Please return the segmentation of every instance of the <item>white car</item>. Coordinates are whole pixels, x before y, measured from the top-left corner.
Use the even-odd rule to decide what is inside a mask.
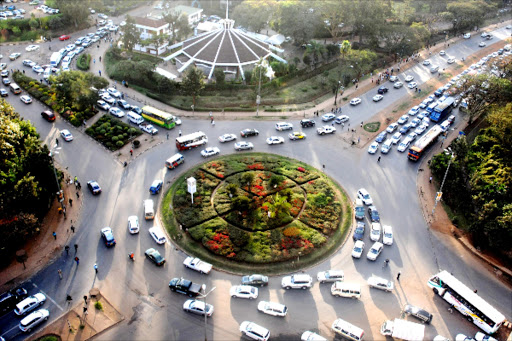
[[[236,140],[236,136],[235,134],[231,134],[227,133],[229,134],[224,134],[220,136],[219,137],[219,141],[223,143],[226,142],[228,142]]]
[[[407,134],[407,139],[411,139],[409,140],[414,141],[416,139],[417,135],[416,133],[412,132],[411,133],[410,132],[408,136]]]
[[[398,77],[394,75],[393,75],[389,77],[389,81],[391,82],[395,82],[398,81]]]
[[[205,302],[203,301],[196,300],[192,299],[188,299],[183,305],[183,309],[184,311],[193,313],[198,315],[205,316],[205,315],[208,317],[212,316],[214,309],[213,305],[209,304],[205,304]]]
[[[112,107],[107,111],[111,114],[119,118],[121,118],[125,116],[125,113],[120,109],[116,107]]]
[[[278,122],[277,124],[276,122],[275,129],[278,131],[291,130],[293,129],[293,125],[291,123],[285,122]]]
[[[429,59],[427,59],[423,61],[423,65],[425,66],[429,66],[431,63]]]
[[[379,147],[379,143],[377,142],[373,142],[368,148],[368,153],[371,154],[375,154],[377,151]]]
[[[201,151],[201,156],[206,157],[208,157],[216,155],[220,153],[220,151],[218,147],[210,147]]]
[[[240,332],[252,339],[259,341],[268,341],[270,334],[269,330],[252,322],[248,321],[243,321],[240,325]]]
[[[362,200],[364,204],[368,206],[373,204],[373,201],[370,195],[366,189],[364,188],[360,188],[357,193],[357,197]]]
[[[19,316],[21,315],[25,315],[36,308],[42,305],[43,305],[46,300],[46,296],[42,293],[38,293],[34,295],[29,297],[28,297],[22,301],[17,304],[14,310],[15,314]]]
[[[409,75],[407,76],[406,76],[404,80],[406,81],[404,82],[410,82],[414,80],[414,76],[410,75]]]
[[[408,115],[404,115],[402,116],[401,116],[397,122],[398,123],[402,125],[406,123],[407,123],[409,117]]]
[[[481,47],[485,47],[486,45],[486,43],[484,42],[480,42],[478,46]]]
[[[350,101],[350,105],[353,105],[354,106],[359,104],[363,101],[359,98],[357,97],[355,98]]]
[[[317,128],[317,132],[319,135],[332,134],[336,131],[336,128],[332,126],[322,126],[324,127]]]
[[[467,34],[464,34],[463,38],[464,36],[464,39],[470,39],[471,38],[471,34],[469,33],[465,33]]]
[[[383,99],[385,97],[382,95],[378,94],[374,96],[373,99],[374,102],[377,102]]]
[[[294,274],[296,275],[287,276],[283,277],[281,283],[281,287],[287,289],[287,290],[292,289],[302,289],[304,290],[312,287],[313,280],[311,276],[307,274]]]
[[[423,124],[421,125],[415,129],[414,133],[418,134],[416,135],[420,135],[429,127]]]
[[[323,115],[322,116],[322,121],[327,122],[332,120],[335,119],[336,116],[332,113],[327,113]]]
[[[253,143],[249,142],[242,141],[234,144],[235,151],[236,150],[238,151],[243,150],[252,150],[254,146]]]
[[[212,265],[197,258],[192,257],[188,256],[183,262],[184,266],[187,268],[194,270],[203,274],[207,274],[211,271],[212,267]]]
[[[325,271],[319,272],[317,274],[317,280],[321,283],[325,283],[339,281],[344,281],[344,272],[341,270],[329,270]]]
[[[103,100],[98,100],[97,103],[97,107],[103,110],[108,111],[110,109],[110,105]]]
[[[27,95],[24,95],[20,97],[20,99],[23,103],[28,104],[32,103],[32,99],[31,97]]]
[[[28,52],[37,50],[41,47],[38,45],[30,45],[26,47],[26,51],[28,51]]]
[[[277,144],[281,144],[284,143],[284,138],[279,136],[272,136],[266,139],[266,143],[269,145]]]
[[[339,116],[335,119],[335,123],[339,124],[349,121],[349,116],[347,115],[341,115]]]
[[[417,83],[415,82],[411,82],[408,84],[408,88],[411,89],[413,89],[417,87]]]
[[[106,93],[101,95],[100,94],[101,99],[106,102],[110,105],[115,105],[116,101],[116,100]]]
[[[113,97],[117,98],[121,98],[122,97],[120,92],[117,89],[113,88],[108,88],[107,90],[108,94],[112,96]]]
[[[398,81],[394,83],[393,87],[397,89],[401,88],[402,86],[403,88],[403,83],[399,81]]]
[[[39,74],[44,73],[45,70],[40,66],[38,65],[36,65],[32,67],[32,70],[35,72]]]
[[[287,313],[287,307],[284,305],[279,303],[273,302],[264,301],[260,301],[257,307],[259,311],[269,315],[283,317],[285,317]]]
[[[362,240],[357,240],[354,245],[352,252],[352,257],[355,258],[360,258],[364,250],[365,244]]]
[[[380,240],[381,233],[382,227],[381,229],[381,224],[377,222],[372,222],[371,227],[370,234],[370,238],[371,240],[376,242]]]
[[[412,141],[408,138],[406,138],[400,143],[397,149],[400,152],[405,152],[408,148],[411,142]]]
[[[413,116],[417,114],[418,114],[418,113],[420,109],[420,107],[419,106],[415,106],[413,107],[409,110],[408,115]]]
[[[367,259],[372,260],[370,261],[375,261],[383,250],[383,244],[379,242],[375,242],[370,249],[367,254]]]
[[[398,127],[399,126],[398,123],[393,123],[389,125],[386,129],[387,132],[389,133],[393,133]]]
[[[439,53],[440,56],[445,56],[446,54],[447,53],[443,50],[442,49]]]
[[[402,136],[403,135],[399,132],[397,132],[391,137],[392,143],[396,145],[401,140]]]
[[[29,332],[38,325],[43,322],[47,320],[48,320],[50,314],[48,310],[46,309],[40,309],[32,313],[20,321],[19,326],[20,330],[24,332]]]
[[[70,130],[65,129],[61,131],[61,135],[64,140],[68,142],[72,141],[73,140],[73,136],[72,135],[69,131]]]
[[[449,64],[453,64],[455,62],[455,58],[451,57],[450,56],[447,60],[448,65]]]
[[[130,234],[135,234],[139,233],[139,223],[138,216],[129,216],[128,219],[128,229]]]
[[[477,332],[475,335],[474,339],[477,341],[498,341],[497,339],[492,337],[492,336],[487,335],[481,332]]]
[[[392,245],[393,243],[393,231],[391,226],[387,225],[383,225],[383,239],[382,243],[385,245]]]
[[[369,278],[368,278],[367,282],[369,286],[375,288],[390,292],[394,289],[394,286],[392,282],[380,277],[373,275]]]
[[[316,333],[310,331],[306,331],[302,333],[301,337],[301,341],[327,341],[327,339],[321,336]]]
[[[153,227],[148,229],[148,231],[157,244],[162,244],[166,243],[167,240],[162,230],[158,227]]]
[[[252,286],[246,285],[235,285],[230,288],[230,295],[232,298],[236,298],[255,299],[258,297],[258,288]]]
[[[421,120],[418,118],[414,118],[410,123],[411,127],[416,128],[420,123],[421,125]]]

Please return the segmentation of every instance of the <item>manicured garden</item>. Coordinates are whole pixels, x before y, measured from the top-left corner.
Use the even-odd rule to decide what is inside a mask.
[[[247,267],[270,273],[286,269],[286,265],[300,260],[302,265],[314,263],[334,251],[341,241],[351,219],[351,211],[346,196],[340,188],[320,171],[299,161],[271,154],[252,153],[232,155],[210,161],[191,170],[178,179],[164,198],[162,206],[162,220],[173,239],[188,252],[233,271],[239,271]],[[190,176],[197,180],[197,190],[192,204],[186,181]]]
[[[86,129],[86,133],[112,151],[116,150],[122,147],[133,138],[143,134],[140,130],[136,129],[125,123],[106,114],[98,120],[94,125]]]

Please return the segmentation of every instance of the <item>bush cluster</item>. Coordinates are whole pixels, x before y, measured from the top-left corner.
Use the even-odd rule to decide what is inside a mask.
[[[110,150],[114,151],[122,147],[132,139],[142,134],[142,132],[121,121],[106,114],[102,117],[93,125],[90,128],[86,129],[86,133],[104,145]]]
[[[85,71],[89,70],[90,68],[91,55],[89,54],[82,54],[82,55],[78,57],[76,64],[78,69]]]

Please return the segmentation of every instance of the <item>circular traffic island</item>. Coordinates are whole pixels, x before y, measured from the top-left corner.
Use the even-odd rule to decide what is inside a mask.
[[[294,271],[301,267],[316,263],[334,252],[341,243],[350,223],[352,215],[347,197],[341,188],[322,172],[302,162],[273,154],[251,153],[221,157],[196,167],[177,179],[165,195],[162,206],[162,220],[173,241],[187,252],[213,264],[217,267],[234,272],[261,272],[268,274]],[[188,192],[187,179],[192,177],[196,180],[196,191],[193,196]]]

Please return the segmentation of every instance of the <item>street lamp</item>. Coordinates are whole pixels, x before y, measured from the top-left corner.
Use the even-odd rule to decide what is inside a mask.
[[[434,207],[432,211],[432,216],[434,217],[435,210],[438,203],[441,199],[442,195],[442,189],[444,185],[446,179],[451,163],[454,156],[454,152],[448,147],[447,150],[448,150],[450,154],[450,158],[440,187],[439,192],[436,193],[435,203]]]
[[[203,295],[198,298],[204,298],[204,306],[205,304],[204,313],[204,331],[205,341],[207,341],[207,306],[206,297],[217,288],[215,287],[213,287],[207,294],[206,291],[206,284],[203,284],[201,288],[202,288],[203,292]]]
[[[260,97],[261,91],[261,81],[262,75],[263,61],[261,61],[259,66],[260,68],[259,76],[258,93],[256,100],[257,108],[257,118],[259,115],[259,106],[261,102],[261,95]]]
[[[62,149],[56,144],[55,144],[53,148],[50,151],[49,155],[52,161],[52,164],[54,172],[56,182],[58,190],[57,195],[59,197],[59,201],[61,204],[61,209],[64,210],[64,199],[60,185],[57,175],[55,166],[54,157],[55,154],[59,154],[58,150]]]

